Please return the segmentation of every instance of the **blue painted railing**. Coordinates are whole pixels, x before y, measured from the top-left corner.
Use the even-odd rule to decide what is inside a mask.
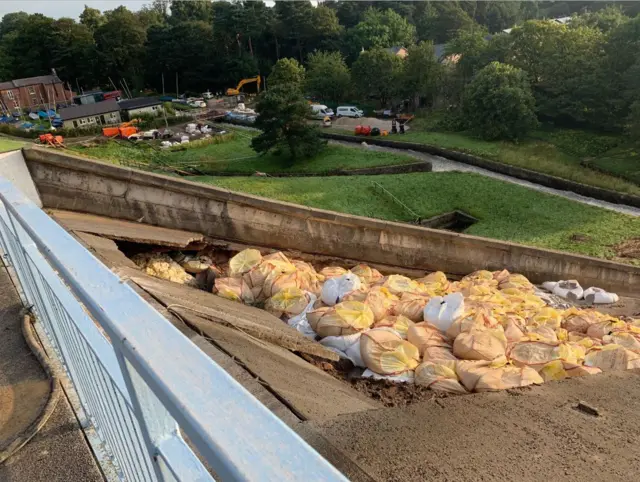
[[[148,304],[7,180],[0,177],[0,246],[5,264],[18,279],[23,301],[32,311],[66,370],[83,408],[107,450],[120,478],[127,481],[211,481],[214,477],[226,481],[345,481],[342,475]],[[196,456],[180,434],[185,435],[201,456]]]

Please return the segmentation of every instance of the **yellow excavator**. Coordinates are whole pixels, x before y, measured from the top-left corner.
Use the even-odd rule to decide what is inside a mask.
[[[261,91],[260,90],[261,80],[261,75],[252,78],[242,79],[238,84],[236,88],[228,88],[225,95],[229,96],[240,95],[240,90],[244,85],[249,84],[255,82],[257,83],[257,92]]]

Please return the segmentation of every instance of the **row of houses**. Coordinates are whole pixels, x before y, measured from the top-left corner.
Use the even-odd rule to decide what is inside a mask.
[[[8,81],[0,82],[0,109],[6,112],[19,111],[25,109],[36,110],[47,109],[51,106],[64,105],[70,104],[74,93],[67,89],[64,84],[59,78],[53,69],[52,74]]]
[[[123,118],[130,119],[140,115],[146,114],[157,115],[163,111],[162,102],[158,98],[150,97],[143,97],[118,101],[112,99],[90,104],[76,105],[60,109],[58,112],[65,128],[86,128],[98,125],[99,126],[117,124],[121,123]]]

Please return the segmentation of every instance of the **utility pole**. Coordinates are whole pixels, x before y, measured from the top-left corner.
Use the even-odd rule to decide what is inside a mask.
[[[178,72],[176,72],[176,97],[179,98],[178,80]]]
[[[163,97],[165,94],[165,86],[164,75],[163,71],[161,75],[162,79],[162,91]]]

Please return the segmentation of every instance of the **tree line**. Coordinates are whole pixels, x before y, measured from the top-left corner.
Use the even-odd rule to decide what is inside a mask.
[[[383,107],[407,100],[417,107],[440,107],[457,114],[451,122],[470,117],[474,99],[494,98],[498,107],[505,108],[497,95],[510,95],[515,105],[534,114],[536,119],[617,130],[627,127],[640,115],[639,93],[640,85],[640,18],[640,2],[532,1],[365,2],[325,1],[315,6],[307,1],[276,1],[273,7],[254,1],[156,0],[135,13],[122,6],[103,12],[86,6],[78,21],[68,18],[52,19],[40,14],[10,13],[0,20],[0,77],[5,80],[41,75],[53,68],[74,90],[119,87],[122,79],[134,90],[152,89],[174,93],[177,73],[180,92],[222,91],[246,77],[280,72],[295,71],[302,91],[311,96],[336,102],[355,99],[375,101]],[[404,60],[385,49],[396,46],[405,46],[410,54]],[[541,19],[573,14],[571,23],[563,25]],[[442,56],[438,59],[434,45],[447,44]],[[475,96],[471,95],[471,82],[479,83],[484,78],[487,86],[474,86]],[[501,32],[518,24],[509,34]],[[495,86],[496,92],[483,90]]]

